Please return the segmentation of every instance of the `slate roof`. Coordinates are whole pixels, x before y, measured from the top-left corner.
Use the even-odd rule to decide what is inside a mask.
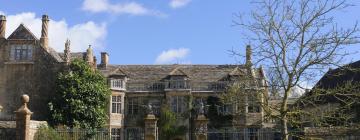
[[[360,60],[343,66],[336,69],[330,70],[321,78],[315,86],[317,88],[323,88],[328,89],[326,88],[331,88],[335,87],[340,84],[344,84],[346,82],[352,82],[350,83],[360,82]]]
[[[34,40],[38,40],[34,34],[27,28],[23,25],[25,24],[20,24],[18,27],[7,39],[21,39]]]
[[[86,52],[74,52],[70,53],[70,58],[71,60],[78,59],[84,60],[86,55]],[[58,55],[64,60],[64,53],[59,53],[58,51]]]
[[[51,56],[59,62],[64,62],[63,56],[62,58],[58,53],[59,52],[56,52],[53,48],[49,47],[48,48],[49,51],[48,51]]]
[[[326,96],[316,96],[311,98],[305,99],[309,97],[314,94],[313,92],[318,89],[323,89],[328,90],[333,89],[339,86],[343,86],[345,83],[349,82],[352,84],[358,84],[359,81],[360,83],[360,60],[355,62],[354,62],[335,69],[331,70],[328,71],[317,83],[312,89],[310,92],[304,94],[294,105],[303,105],[302,100],[306,99],[306,101],[311,101],[316,99],[317,104],[318,103],[332,103],[339,102],[338,100],[340,99],[336,98],[330,94]],[[358,91],[359,91],[358,86],[354,86],[351,92]],[[345,93],[347,91],[340,91]],[[315,98],[315,97],[319,97],[320,98]]]
[[[105,76],[110,76],[113,74],[118,74],[117,71],[120,71],[119,75],[125,73],[130,82],[137,81],[161,81],[175,71],[180,71],[187,75],[191,81],[202,81],[211,82],[220,81],[229,75],[233,71],[237,68],[241,69],[245,72],[247,71],[243,65],[110,65],[105,69],[99,69]],[[261,73],[261,69],[254,69],[256,78],[264,78]]]

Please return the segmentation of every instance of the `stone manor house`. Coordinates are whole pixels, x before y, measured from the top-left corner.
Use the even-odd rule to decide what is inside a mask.
[[[42,23],[41,37],[39,40],[25,25],[20,24],[17,29],[6,38],[5,36],[6,20],[6,16],[0,16],[0,104],[3,109],[0,115],[0,120],[9,120],[13,119],[13,113],[20,105],[18,98],[23,94],[28,94],[31,100],[28,107],[34,112],[32,120],[47,120],[49,114],[48,113],[47,103],[54,93],[53,89],[57,72],[63,67],[76,58],[83,59],[93,67],[99,70],[107,79],[112,92],[111,99],[109,106],[109,120],[107,125],[109,130],[111,131],[112,139],[131,140],[141,140],[144,136],[144,125],[141,123],[146,114],[146,106],[150,104],[156,117],[160,115],[160,106],[164,104],[168,105],[173,113],[181,116],[177,123],[185,125],[188,129],[185,135],[176,137],[177,139],[190,140],[193,135],[193,116],[198,115],[199,111],[194,111],[188,114],[191,106],[197,107],[201,104],[207,105],[207,97],[219,97],[231,83],[245,79],[255,87],[249,90],[247,94],[259,94],[259,102],[252,103],[248,102],[244,103],[244,108],[240,108],[236,107],[231,104],[226,104],[219,107],[220,113],[231,113],[240,110],[246,110],[243,115],[234,119],[239,121],[234,121],[223,129],[236,129],[237,132],[250,132],[245,134],[236,136],[222,135],[228,139],[258,139],[259,136],[257,132],[265,128],[270,125],[264,120],[264,114],[260,104],[266,101],[265,98],[267,91],[263,68],[253,68],[251,62],[251,48],[247,46],[247,62],[243,65],[128,65],[123,65],[109,64],[109,55],[105,52],[101,52],[101,59],[99,64],[90,46],[86,52],[70,52],[70,43],[68,40],[64,46],[64,52],[57,52],[49,46],[48,39],[49,17],[46,15],[42,15]],[[215,136],[211,137],[209,135],[209,139],[220,139]]]

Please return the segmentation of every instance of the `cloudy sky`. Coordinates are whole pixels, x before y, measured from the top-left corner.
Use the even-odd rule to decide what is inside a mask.
[[[84,51],[90,43],[98,54],[102,51],[107,51],[110,55],[110,62],[114,64],[171,64],[175,63],[192,64],[235,64],[237,60],[230,56],[227,51],[234,48],[238,50],[244,50],[243,46],[249,43],[241,39],[241,29],[237,27],[232,27],[232,20],[236,20],[235,13],[241,13],[245,14],[249,13],[251,9],[250,0],[226,0],[222,1],[214,0],[73,0],[51,1],[29,0],[0,0],[0,14],[5,14],[7,17],[7,28],[6,35],[9,35],[20,23],[24,23],[38,38],[40,36],[41,24],[41,14],[48,14],[51,20],[49,29],[50,41],[50,45],[58,51],[62,51],[66,37],[71,40],[72,51]],[[356,21],[360,19],[360,16],[356,16],[360,11],[360,6],[355,6],[340,14],[336,15],[340,25],[349,26]],[[360,59],[357,54],[353,59]]]

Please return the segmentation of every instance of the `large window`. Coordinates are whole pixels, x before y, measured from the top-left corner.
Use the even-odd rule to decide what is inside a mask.
[[[125,90],[125,83],[124,79],[111,79],[111,89],[124,90]]]
[[[260,106],[253,104],[252,104],[248,106],[248,113],[260,113],[261,111]]]
[[[258,133],[259,129],[257,128],[248,128],[248,131],[247,131],[249,135],[248,134],[248,139],[251,140],[258,140]]]
[[[185,111],[186,107],[186,103],[185,99],[187,99],[183,96],[175,96],[171,98],[171,108],[173,112],[177,113],[181,113]]]
[[[121,129],[119,128],[112,128],[111,131],[111,140],[121,140]]]
[[[249,94],[248,99],[248,113],[260,113],[261,111],[260,100],[257,94]]]
[[[221,106],[220,111],[222,114],[223,115],[231,115],[233,111],[232,110],[232,106],[233,108],[232,104],[225,104]]]
[[[139,110],[138,99],[137,97],[130,97],[129,99],[128,97],[127,111],[128,115],[137,115]]]
[[[10,59],[11,60],[32,60],[32,46],[30,45],[13,45],[15,46],[11,46]]]
[[[112,96],[112,106],[111,110],[112,108],[112,113],[115,113],[120,114],[123,112],[121,110],[122,96]]]
[[[142,129],[138,128],[127,128],[126,131],[126,140],[143,140],[144,137]]]

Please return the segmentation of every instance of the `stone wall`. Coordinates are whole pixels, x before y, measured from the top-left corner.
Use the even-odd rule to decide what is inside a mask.
[[[4,43],[0,44],[0,103],[3,107],[2,116],[7,116],[7,118],[12,118],[13,112],[20,106],[19,97],[23,94],[28,94],[32,100],[29,104],[29,106],[35,114],[32,117],[32,119],[37,120],[46,120],[48,116],[48,108],[47,104],[54,91],[55,80],[57,72],[61,68],[62,64],[58,63],[51,55],[40,46],[36,40],[19,41],[17,40],[8,40]],[[25,44],[33,46],[33,50],[32,54],[33,58],[31,61],[13,61],[9,60],[10,48],[12,44]],[[5,120],[5,118],[0,118],[0,120]]]
[[[14,140],[16,135],[16,122],[14,121],[0,121],[0,138],[6,140]]]
[[[16,135],[16,121],[0,121],[0,139],[3,140],[14,140]],[[39,127],[43,125],[46,126],[48,125],[46,121],[30,121],[30,128],[29,135],[31,139],[32,140],[37,132]]]
[[[337,140],[341,139],[352,140],[359,140],[360,138],[360,129],[357,127],[305,127],[304,129],[305,137],[308,139],[330,140]]]

